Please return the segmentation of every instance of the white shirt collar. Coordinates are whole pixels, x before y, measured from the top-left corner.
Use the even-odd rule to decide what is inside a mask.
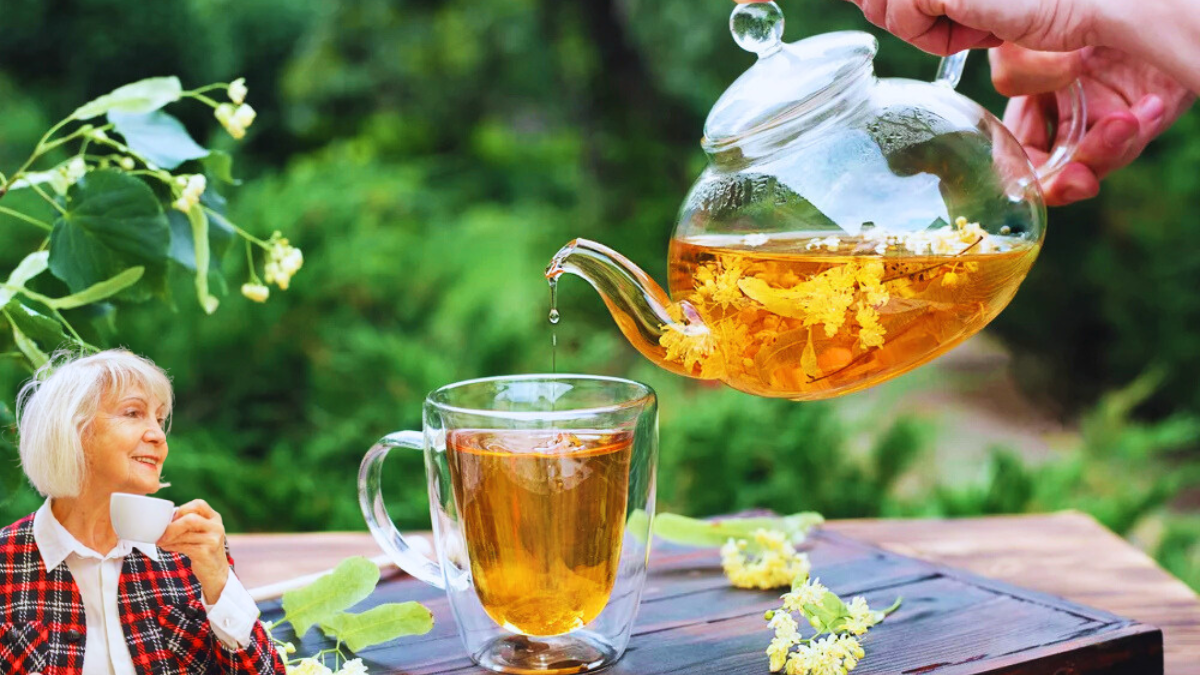
[[[159,549],[153,544],[120,540],[115,548],[106,555],[102,555],[81,544],[55,517],[51,508],[51,500],[47,499],[34,516],[33,529],[34,540],[48,572],[53,570],[61,564],[73,553],[84,558],[92,558],[100,560],[123,557],[136,548],[156,562],[160,560]]]

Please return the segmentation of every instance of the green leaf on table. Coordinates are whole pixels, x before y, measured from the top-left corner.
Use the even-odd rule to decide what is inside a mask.
[[[131,113],[114,110],[108,113],[108,119],[125,139],[127,145],[138,154],[163,169],[173,170],[185,161],[206,157],[210,152],[196,143],[179,120],[168,113],[158,110],[146,113]]]
[[[111,278],[93,285],[80,292],[60,298],[50,300],[46,303],[54,309],[73,309],[109,298],[137,283],[143,276],[145,272],[145,267],[130,267]]]
[[[27,255],[10,274],[3,287],[0,287],[0,306],[7,305],[14,296],[19,288],[23,288],[28,281],[45,271],[48,267],[49,251],[39,251]]]
[[[51,237],[49,264],[51,272],[66,283],[73,292],[78,292],[118,274],[135,264],[142,263],[152,266],[159,266],[166,261],[170,246],[170,227],[159,203],[152,190],[140,180],[117,171],[99,170],[90,173],[70,188],[66,196],[67,213],[56,220]]]
[[[282,599],[285,620],[293,625],[297,637],[302,637],[313,625],[332,620],[334,616],[368,597],[378,582],[380,575],[378,567],[368,559],[358,556],[345,559],[329,574],[318,579],[308,586],[285,593]]]
[[[211,176],[225,183],[232,185],[240,185],[242,181],[233,177],[232,172],[232,157],[228,152],[217,150],[211,150],[201,161]]]
[[[414,601],[408,602],[383,604],[360,614],[342,613],[336,615],[331,619],[321,623],[321,629],[327,636],[342,640],[353,653],[404,636],[425,634],[431,630],[434,624],[433,617],[429,609]]]
[[[679,544],[701,547],[715,547],[723,545],[730,539],[751,539],[754,532],[759,529],[783,531],[793,543],[802,542],[811,529],[824,521],[819,514],[807,512],[782,517],[756,517],[703,520],[667,513],[657,515],[654,520],[653,530],[655,535],[664,540]]]
[[[83,105],[72,114],[71,119],[78,120],[85,120],[114,111],[133,113],[147,113],[157,110],[167,104],[179,100],[182,94],[182,87],[178,77],[171,76],[150,78],[122,86],[108,94],[99,97]]]
[[[23,332],[29,338],[43,346],[48,347],[52,350],[65,342],[70,341],[63,331],[63,325],[57,320],[42,314],[13,299],[4,308],[10,321]]]
[[[805,605],[810,614],[817,617],[825,630],[836,630],[842,624],[849,614],[847,606],[837,595],[830,591],[826,591],[819,605]]]
[[[187,214],[191,226],[192,238],[195,254],[195,285],[197,296],[201,306],[208,315],[216,311],[219,301],[210,294],[208,284],[210,261],[209,239],[208,228],[209,221],[202,206],[196,203]]]

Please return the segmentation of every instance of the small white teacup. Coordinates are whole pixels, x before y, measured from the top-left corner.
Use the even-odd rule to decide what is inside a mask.
[[[110,516],[115,531],[119,538],[130,541],[153,544],[160,539],[173,518],[175,505],[168,500],[140,495],[123,493],[113,493],[110,502]]]

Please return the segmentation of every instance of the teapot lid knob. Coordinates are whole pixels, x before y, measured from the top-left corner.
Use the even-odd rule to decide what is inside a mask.
[[[730,30],[734,40],[744,50],[755,53],[762,59],[781,50],[784,27],[784,17],[782,11],[774,1],[766,2],[747,2],[736,6],[730,17]]]

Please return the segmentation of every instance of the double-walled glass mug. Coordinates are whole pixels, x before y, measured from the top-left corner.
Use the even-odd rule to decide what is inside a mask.
[[[575,375],[529,375],[480,379],[449,385],[430,393],[424,404],[424,432],[402,431],[385,436],[364,456],[359,475],[359,498],[367,524],[377,542],[404,571],[425,582],[446,590],[461,638],[473,660],[485,668],[505,673],[577,673],[609,666],[620,658],[629,640],[646,573],[654,502],[657,453],[657,404],[654,392],[643,384],[616,378]],[[413,551],[389,518],[381,491],[382,464],[390,449],[400,447],[424,451],[437,563]]]

